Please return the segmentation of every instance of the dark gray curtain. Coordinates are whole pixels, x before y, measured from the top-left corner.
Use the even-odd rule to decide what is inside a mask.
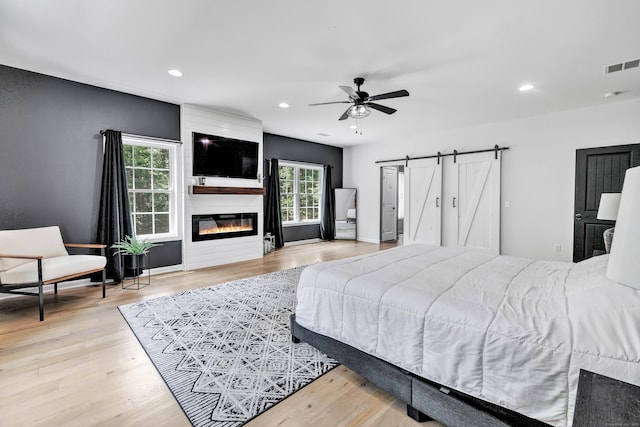
[[[322,240],[335,240],[335,195],[332,188],[331,167],[330,165],[324,165],[323,172],[324,176],[322,193],[321,208],[322,216],[320,226],[320,236]]]
[[[104,134],[105,138],[105,145],[100,204],[98,222],[97,242],[107,245],[107,276],[117,282],[121,282],[125,274],[123,259],[121,255],[113,255],[114,250],[109,248],[112,244],[122,239],[126,236],[134,234],[132,225],[125,167],[122,146],[122,135],[120,131],[107,130]]]
[[[267,180],[266,207],[264,216],[265,218],[264,229],[265,233],[270,232],[275,238],[275,247],[279,248],[284,246],[284,242],[281,217],[280,204],[279,171],[278,159],[271,159],[270,164],[270,171]]]

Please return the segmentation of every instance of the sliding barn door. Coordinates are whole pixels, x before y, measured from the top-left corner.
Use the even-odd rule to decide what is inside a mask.
[[[442,168],[442,164],[437,163],[437,159],[426,159],[428,160],[413,161],[409,167],[405,169],[405,213],[404,235],[405,243],[421,242],[437,245],[441,245]]]
[[[456,157],[454,162],[454,156],[446,157],[445,172],[446,197],[443,207],[443,228],[444,232],[443,241],[445,246],[466,247],[486,249],[498,254],[500,250],[500,191],[501,153],[488,152],[482,153],[461,155]]]

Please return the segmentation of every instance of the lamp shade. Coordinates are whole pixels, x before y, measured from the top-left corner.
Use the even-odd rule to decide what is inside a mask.
[[[615,236],[613,240],[607,268],[607,277],[621,284],[640,289],[640,167],[635,167],[626,170],[616,224]]]
[[[599,207],[597,215],[597,219],[604,220],[616,220],[618,213],[621,193],[602,193],[601,196]]]

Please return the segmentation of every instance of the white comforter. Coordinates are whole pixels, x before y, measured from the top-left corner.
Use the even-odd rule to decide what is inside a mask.
[[[608,256],[597,257],[578,263],[541,261],[490,254],[482,251],[414,244],[364,256],[313,265],[305,268],[300,279],[297,296],[296,320],[300,325],[318,333],[334,338],[430,380],[554,425],[571,425],[579,370],[581,368],[640,385],[640,291],[613,282],[605,277]]]

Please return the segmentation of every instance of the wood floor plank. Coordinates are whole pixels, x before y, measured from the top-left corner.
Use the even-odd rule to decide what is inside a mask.
[[[46,293],[45,298],[45,322],[38,322],[37,299],[32,297],[0,298],[0,426],[47,426],[190,426],[188,420],[119,312],[117,306],[293,267],[369,253],[393,246],[349,241],[337,241],[285,247],[266,255],[261,259],[192,271],[168,273],[151,277],[151,285],[140,290],[123,290],[120,285],[108,285],[106,298],[102,300],[100,285],[60,290],[58,294]],[[417,423],[406,416],[403,404],[343,366],[339,366],[248,423],[247,427],[270,426],[296,427],[301,426],[435,426],[437,423]]]

